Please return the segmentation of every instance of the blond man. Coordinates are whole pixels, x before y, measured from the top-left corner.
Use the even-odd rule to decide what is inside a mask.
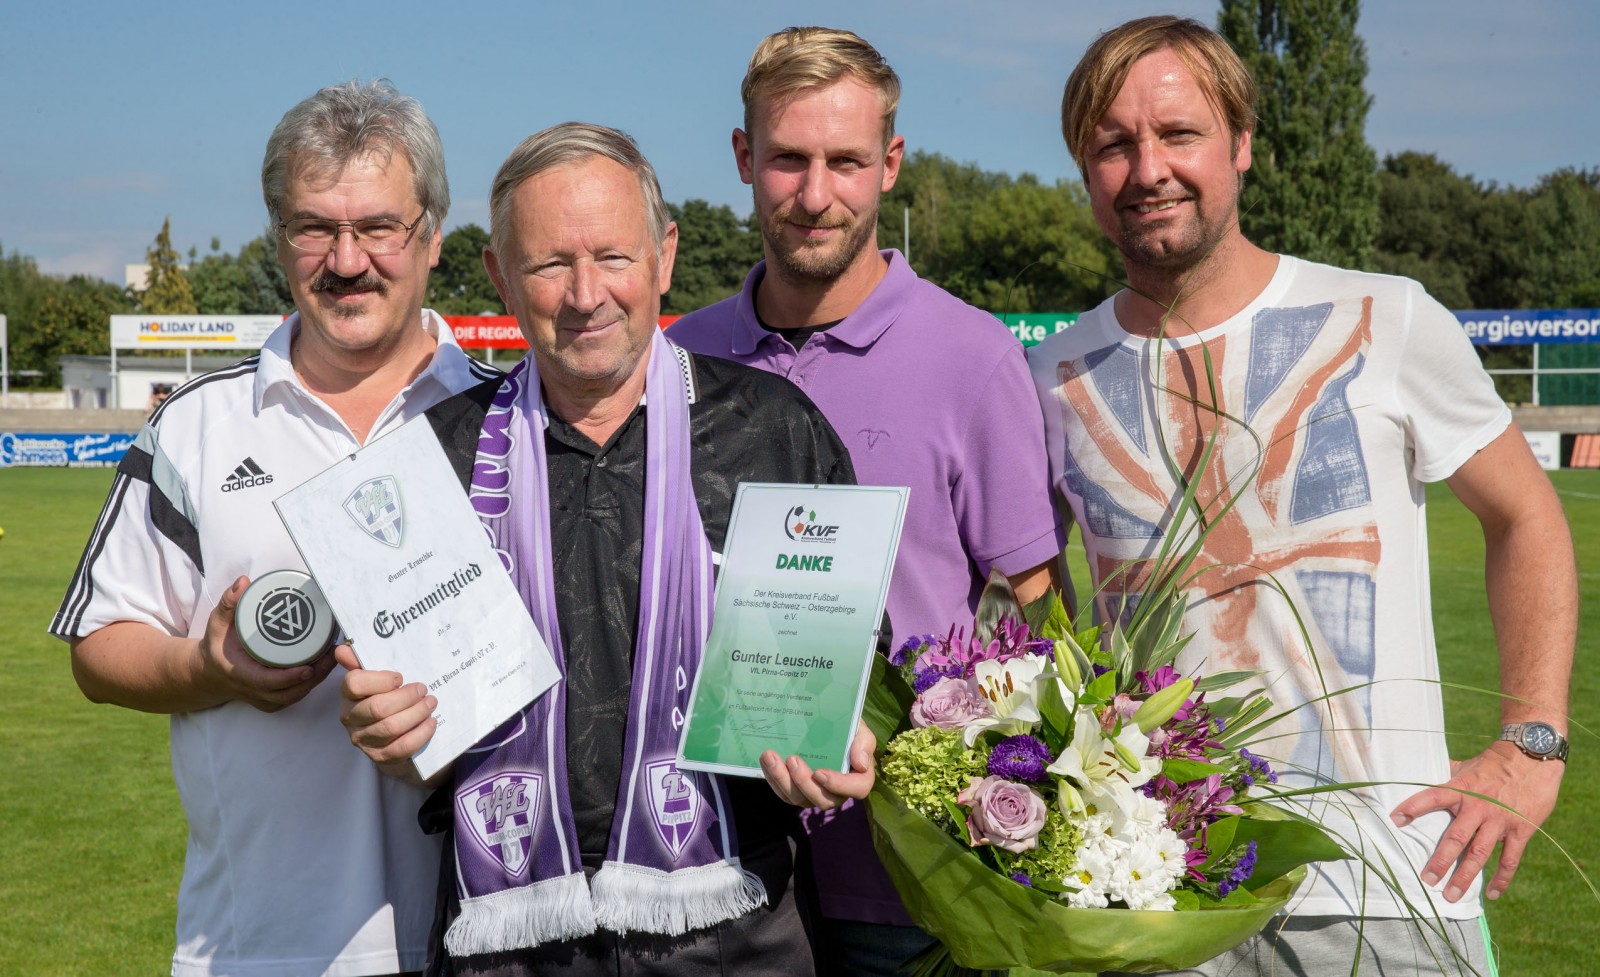
[[[1130,285],[1030,355],[1046,421],[1053,480],[1070,505],[1108,612],[1119,595],[1142,590],[1141,567],[1177,529],[1169,517],[1183,491],[1169,464],[1179,467],[1213,515],[1185,621],[1196,634],[1178,663],[1186,669],[1257,669],[1277,705],[1295,711],[1251,750],[1273,756],[1283,779],[1307,783],[1378,781],[1382,786],[1332,796],[1312,812],[1365,859],[1322,864],[1297,898],[1291,917],[1198,973],[1343,973],[1359,955],[1363,974],[1487,972],[1478,875],[1497,843],[1505,850],[1486,891],[1494,899],[1508,886],[1530,833],[1551,812],[1564,768],[1567,695],[1575,632],[1576,587],[1570,540],[1559,503],[1454,318],[1412,281],[1333,268],[1265,251],[1247,240],[1239,226],[1239,192],[1253,154],[1255,82],[1221,36],[1195,21],[1155,16],[1125,23],[1094,41],[1066,84],[1061,126],[1101,228],[1123,255]],[[1454,763],[1447,752],[1429,601],[1423,486],[1442,479],[1479,520],[1488,550],[1488,598],[1503,666],[1503,736],[1473,757]],[[1196,462],[1213,434],[1217,446],[1204,470]]]

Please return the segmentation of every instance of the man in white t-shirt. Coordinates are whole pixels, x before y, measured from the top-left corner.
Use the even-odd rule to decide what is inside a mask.
[[[1189,671],[1260,670],[1276,705],[1295,710],[1252,751],[1272,756],[1284,779],[1386,783],[1320,804],[1313,813],[1365,859],[1319,865],[1286,921],[1195,973],[1341,973],[1359,951],[1363,972],[1455,973],[1488,966],[1477,878],[1497,843],[1504,851],[1486,893],[1496,899],[1509,884],[1527,840],[1552,809],[1562,775],[1577,596],[1571,541],[1558,501],[1452,315],[1410,280],[1342,270],[1267,252],[1245,240],[1238,223],[1239,187],[1251,161],[1255,84],[1222,37],[1195,21],[1155,16],[1123,24],[1095,41],[1069,79],[1063,103],[1063,130],[1100,226],[1124,256],[1129,286],[1029,356],[1045,413],[1053,480],[1071,506],[1109,617],[1119,594],[1139,595],[1163,541],[1181,536],[1171,517],[1183,492],[1173,470],[1194,484],[1211,523],[1193,577],[1186,627],[1196,633],[1178,664]],[[1487,550],[1488,601],[1501,656],[1504,734],[1475,757],[1453,764],[1446,750],[1429,596],[1423,483],[1444,480],[1482,524]],[[1391,871],[1412,908],[1441,920],[1414,927],[1405,903],[1379,879]],[[1498,799],[1525,818],[1474,795]]]
[[[321,90],[286,113],[268,141],[262,189],[297,310],[269,337],[258,355],[182,386],[157,408],[127,455],[50,631],[71,642],[74,675],[89,699],[171,716],[173,770],[189,828],[172,973],[178,977],[394,974],[423,968],[440,849],[415,822],[424,792],[380,775],[350,743],[340,721],[332,655],[294,668],[265,668],[243,653],[232,616],[249,579],[274,570],[305,568],[271,505],[277,496],[431,406],[496,374],[463,354],[442,319],[422,306],[430,267],[437,265],[449,193],[438,134],[418,103],[387,85],[350,83]]]

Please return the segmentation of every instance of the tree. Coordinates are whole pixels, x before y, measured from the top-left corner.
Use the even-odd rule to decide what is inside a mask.
[[[211,253],[197,260],[195,248],[190,251],[191,262],[186,274],[193,290],[196,312],[203,314],[261,315],[285,314],[293,310],[293,299],[282,269],[278,263],[272,237],[265,234],[244,244],[236,256],[221,252],[219,239],[212,238]]]
[[[940,284],[973,305],[998,313],[1036,311],[1068,312],[1088,310],[1116,288],[1118,274],[1080,187],[1064,182],[1045,186],[1029,173],[1014,181],[1008,181],[970,201],[963,218],[948,231]]]
[[[152,315],[171,315],[194,314],[196,309],[193,291],[179,261],[179,255],[172,245],[170,235],[170,218],[167,218],[147,254],[149,273],[145,289],[134,291],[133,295],[140,313]]]
[[[671,288],[663,300],[662,311],[668,314],[684,314],[712,304],[737,293],[752,266],[763,257],[761,237],[753,218],[741,220],[727,205],[713,206],[701,199],[691,199],[680,205],[668,203],[669,214],[678,227],[678,247]]]
[[[1417,279],[1435,299],[1450,308],[1510,308],[1522,305],[1527,256],[1525,246],[1527,225],[1520,194],[1459,175],[1446,163],[1431,154],[1404,152],[1386,157],[1378,176],[1380,192],[1380,228],[1375,242],[1374,269]]]
[[[971,304],[998,313],[1024,311],[1069,312],[1087,310],[1120,286],[1121,262],[1097,227],[1080,186],[1063,180],[1048,186],[1027,172],[1016,178],[921,150],[905,158],[896,186],[883,200],[879,244],[904,248],[903,212],[911,208],[911,260],[918,273]]]
[[[456,315],[504,314],[504,307],[484,266],[482,253],[489,240],[488,233],[477,224],[466,224],[454,229],[443,237],[439,263],[429,276],[428,306],[443,314]]]
[[[65,279],[48,276],[40,272],[33,258],[13,252],[0,258],[0,310],[8,317],[9,366],[13,372],[39,371],[46,387],[60,384],[59,356],[67,354],[107,354],[109,315],[131,311],[125,292],[115,285],[80,275]]]
[[[1600,168],[1586,170],[1567,167],[1543,177],[1528,195],[1526,209],[1529,231],[1527,288],[1532,304],[1539,307],[1591,307],[1600,304]]]
[[[1248,238],[1264,248],[1346,267],[1370,268],[1379,221],[1375,154],[1365,140],[1364,123],[1372,100],[1363,87],[1367,68],[1364,43],[1356,31],[1359,0],[1223,0],[1218,27],[1259,83],[1258,121],[1252,137],[1252,167],[1246,175],[1240,225]]]

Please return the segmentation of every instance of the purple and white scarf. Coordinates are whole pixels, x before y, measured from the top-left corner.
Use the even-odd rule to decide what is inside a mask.
[[[689,356],[655,331],[650,349],[646,385],[646,474],[640,605],[623,768],[605,863],[586,885],[571,812],[566,755],[565,662],[556,615],[545,433],[549,420],[533,355],[527,357],[505,378],[484,421],[472,475],[471,500],[563,674],[563,680],[455,762],[454,840],[461,911],[444,938],[452,957],[525,948],[587,935],[598,928],[677,935],[742,915],[767,901],[761,880],[740,866],[728,796],[720,777],[677,769],[674,760],[690,689],[711,620],[712,554],[698,513],[690,474],[689,392],[693,387]]]

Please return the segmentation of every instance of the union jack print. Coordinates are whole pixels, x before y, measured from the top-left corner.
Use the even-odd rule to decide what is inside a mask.
[[[1381,549],[1351,385],[1361,377],[1371,345],[1372,298],[1301,307],[1262,309],[1248,327],[1196,342],[1115,343],[1057,363],[1055,400],[1065,420],[1062,477],[1088,552],[1096,584],[1109,580],[1099,609],[1104,619],[1135,606],[1166,536],[1183,493],[1175,469],[1197,484],[1196,499],[1211,526],[1194,567],[1185,629],[1196,632],[1180,665],[1205,670],[1261,669],[1276,706],[1296,711],[1271,731],[1264,751],[1319,779],[1366,780],[1370,768],[1371,689],[1318,698],[1372,681],[1375,668],[1375,577]],[[1213,434],[1212,456],[1200,463]],[[1304,635],[1290,607],[1300,609]]]

